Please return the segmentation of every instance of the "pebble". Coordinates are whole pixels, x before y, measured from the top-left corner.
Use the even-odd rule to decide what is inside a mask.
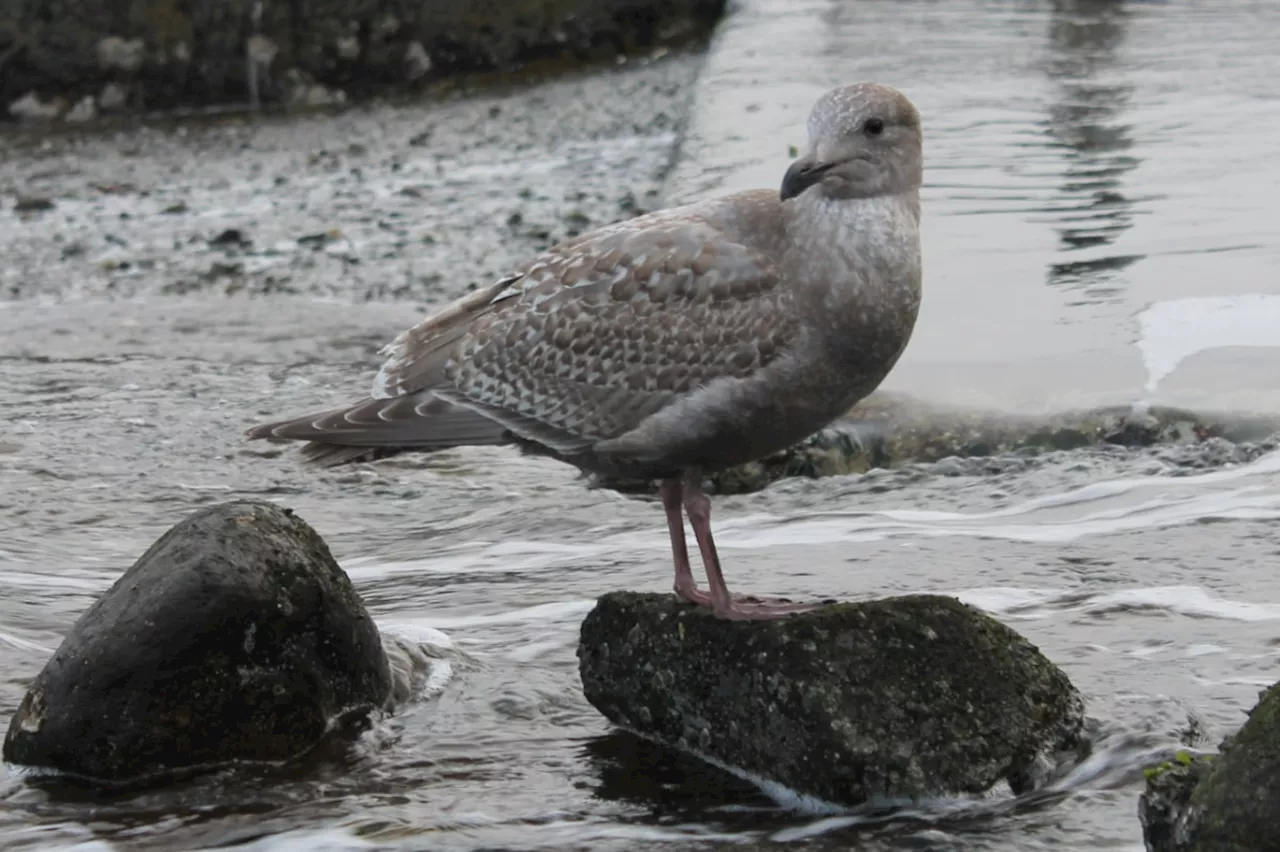
[[[40,197],[19,197],[16,201],[14,207],[14,212],[21,213],[39,212],[53,210],[56,205],[52,199]]]

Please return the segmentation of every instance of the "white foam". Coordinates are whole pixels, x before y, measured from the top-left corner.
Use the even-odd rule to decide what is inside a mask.
[[[537,822],[521,826],[521,831],[527,833],[530,841],[541,844],[543,848],[561,849],[568,842],[579,844],[592,841],[613,840],[666,843],[691,840],[740,844],[749,842],[752,838],[743,834],[717,832],[696,824],[650,825],[584,822],[580,818],[560,821]],[[551,836],[534,839],[534,834],[550,834]]]
[[[440,694],[453,679],[454,668],[450,658],[456,647],[451,637],[436,628],[420,624],[399,622],[388,624],[380,624],[379,628],[385,640],[392,639],[386,653],[398,657],[407,654],[410,668],[425,670],[426,675],[416,695],[419,700],[425,700]]]
[[[1153,303],[1138,315],[1140,335],[1136,345],[1141,353],[1148,375],[1145,391],[1150,393],[1186,358],[1204,350],[1235,346],[1280,347],[1280,296],[1254,293],[1225,297],[1201,297],[1170,300]]]
[[[455,647],[453,640],[444,632],[436,628],[420,624],[407,622],[392,622],[378,625],[382,633],[397,636],[419,646],[425,646],[423,650],[432,651],[449,651]]]
[[[1057,589],[1028,589],[1012,587],[988,587],[965,590],[955,593],[955,597],[965,603],[990,613],[1006,616],[1016,614],[1031,618],[1044,617],[1036,608],[1065,594],[1067,590]]]
[[[445,575],[459,573],[473,574],[494,573],[506,574],[539,569],[605,551],[590,545],[535,541],[487,542],[480,540],[474,540],[469,542],[435,552],[430,559],[395,560],[355,557],[344,561],[344,567],[352,578],[363,582],[385,580],[400,575]]]
[[[539,641],[525,641],[510,649],[507,653],[507,658],[516,662],[527,663],[543,657],[559,650],[566,645],[566,637],[547,639]]]
[[[419,698],[426,699],[442,693],[446,685],[453,679],[454,671],[452,664],[445,660],[440,660],[433,663],[420,691]]]
[[[990,613],[1027,619],[1040,619],[1063,613],[1101,614],[1121,608],[1152,608],[1190,617],[1212,618],[1253,623],[1280,619],[1280,604],[1233,600],[1213,596],[1199,586],[1165,586],[1122,589],[1082,596],[1076,589],[1022,589],[1003,587],[969,589],[954,593],[959,600]],[[1202,645],[1198,653],[1207,653]]]
[[[1150,476],[1124,478],[1093,484],[1058,494],[1042,496],[991,512],[962,513],[936,510],[890,509],[868,512],[831,512],[799,519],[762,513],[738,517],[720,523],[724,533],[717,542],[723,550],[760,548],[771,546],[881,540],[904,535],[927,537],[965,536],[1037,543],[1060,543],[1103,534],[1182,525],[1206,519],[1280,519],[1280,492],[1265,485],[1246,484],[1233,489],[1209,490],[1202,486],[1219,485],[1246,478],[1268,476],[1280,471],[1280,452],[1273,452],[1246,464],[1186,477]],[[990,522],[1032,516],[1044,510],[1083,506],[1143,489],[1160,489],[1162,497],[1064,519],[1056,516],[1037,522],[1015,524]],[[1182,497],[1168,493],[1181,490]]]
[[[1111,737],[1096,743],[1090,754],[1066,773],[1046,786],[1042,792],[1048,793],[1080,789],[1109,778],[1124,779],[1134,766],[1148,766],[1162,762],[1170,757],[1168,746],[1149,747],[1135,754],[1133,740],[1128,737]]]
[[[578,621],[595,607],[595,600],[578,600],[548,603],[490,614],[456,615],[433,614],[422,618],[422,622],[428,622],[434,627],[461,628],[497,624],[537,622],[549,623]]]
[[[717,519],[718,546],[724,551],[820,544],[962,537],[1036,543],[1061,543],[1110,534],[1184,526],[1206,520],[1280,520],[1280,492],[1275,475],[1280,472],[1280,450],[1248,462],[1187,476],[1147,475],[1118,478],[1032,498],[984,513],[896,508],[783,515],[760,512]],[[446,574],[530,573],[596,561],[618,554],[666,553],[670,544],[658,528],[650,527],[598,535],[588,541],[468,541],[432,554],[429,558],[400,561],[354,558],[345,563],[350,575],[360,583],[381,580],[398,575]],[[593,601],[563,601],[501,613],[423,621],[435,627],[454,627],[525,621],[564,621],[587,613]],[[1009,607],[1035,604],[1034,600],[1009,601]]]
[[[880,541],[905,535],[933,538],[946,537],[966,537],[1032,543],[1066,543],[1088,537],[1129,531],[1179,526],[1208,519],[1229,520],[1263,520],[1280,519],[1280,493],[1252,497],[1236,494],[1212,494],[1189,497],[1182,500],[1150,501],[1141,505],[1091,514],[1077,519],[1021,524],[987,524],[982,516],[946,513],[939,513],[928,520],[892,520],[912,513],[878,512],[839,520],[790,522],[783,531],[770,523],[776,519],[760,516],[723,524],[717,543],[721,550],[748,550],[785,545]]]
[[[238,844],[236,848],[250,852],[311,852],[346,852],[350,850],[373,849],[384,848],[383,844],[376,844],[364,839],[347,829],[337,828],[309,829],[309,828],[278,833],[243,844]],[[192,852],[212,852],[225,846],[193,848]]]
[[[811,839],[818,836],[858,824],[862,820],[854,816],[829,816],[798,826],[790,827],[779,830],[770,835],[769,839],[774,842],[787,843]]]
[[[37,652],[43,654],[52,654],[55,650],[38,643],[23,639],[12,634],[0,631],[0,643],[8,644],[20,650]]]
[[[1161,609],[1178,614],[1195,617],[1207,617],[1246,622],[1260,622],[1280,619],[1280,605],[1245,601],[1236,601],[1212,596],[1200,587],[1188,586],[1169,586],[1165,587],[1125,589],[1097,595],[1083,609],[1087,612],[1095,612],[1122,607],[1148,607]]]

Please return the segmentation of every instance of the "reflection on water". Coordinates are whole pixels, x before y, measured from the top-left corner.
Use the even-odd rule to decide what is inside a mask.
[[[902,88],[921,109],[925,128],[925,181],[922,192],[925,295],[912,341],[886,384],[886,388],[944,403],[1032,411],[1128,403],[1147,398],[1136,316],[1155,301],[1280,293],[1280,245],[1267,227],[1280,213],[1273,186],[1280,182],[1280,159],[1271,154],[1280,125],[1274,67],[1280,7],[1243,0],[1218,3],[1057,0],[1017,3],[803,0],[751,0],[736,27],[756,38],[725,39],[730,49],[711,53],[702,94],[668,185],[677,200],[774,183],[786,163],[786,147],[803,139],[805,103],[825,87],[857,79],[877,79]],[[1193,408],[1280,410],[1275,351],[1214,353],[1189,360],[1148,401]]]
[[[1048,269],[1048,282],[1080,293],[1078,304],[1117,299],[1123,289],[1120,273],[1143,255],[1115,254],[1108,249],[1134,222],[1133,189],[1125,186],[1124,177],[1142,162],[1133,152],[1132,126],[1123,119],[1134,91],[1133,85],[1116,79],[1129,13],[1124,4],[1113,0],[1055,0],[1049,20],[1048,55],[1044,69],[1054,86],[1048,107],[1047,133],[1063,153],[1065,161],[1059,194],[1063,201],[1054,205],[1051,220],[1067,252],[1082,251],[1091,257],[1052,262]]]

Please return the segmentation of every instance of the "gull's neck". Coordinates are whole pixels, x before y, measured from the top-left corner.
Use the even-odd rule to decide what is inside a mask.
[[[918,191],[914,189],[904,193],[851,199],[829,199],[811,190],[784,206],[786,222],[788,262],[798,262],[812,273],[827,260],[828,285],[849,274],[854,267],[900,267],[904,264],[918,266],[920,209]]]
[[[921,271],[918,190],[897,194],[854,199],[828,199],[809,191],[785,205],[786,237],[782,269],[798,270],[788,283],[795,294],[804,324],[818,335],[829,356],[844,361],[874,360],[891,366],[906,344],[918,311],[921,293]]]

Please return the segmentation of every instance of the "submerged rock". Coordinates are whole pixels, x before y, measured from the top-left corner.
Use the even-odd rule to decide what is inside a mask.
[[[359,597],[316,531],[288,510],[260,501],[236,501],[195,512],[167,532],[81,617],[33,683],[9,726],[3,749],[4,760],[111,782],[132,781],[163,773],[241,761],[280,761],[302,754],[335,728],[356,725],[389,702],[391,677],[378,632]]]
[[[1153,852],[1258,852],[1280,848],[1280,683],[1265,691],[1238,733],[1224,740],[1218,755],[1192,756],[1181,752],[1173,761],[1147,770],[1147,786],[1138,806],[1147,848]]]
[[[1084,705],[1066,676],[1026,640],[996,620],[950,597],[923,595],[834,605],[779,621],[731,622],[666,595],[621,592],[604,595],[583,623],[578,654],[585,697],[608,719],[641,735],[702,756],[828,802],[845,805],[983,793],[1006,781],[1015,794],[1037,788],[1052,769],[1058,752],[1080,747]]]
[[[1163,445],[1201,445],[1210,457],[1222,451],[1211,446],[1216,442],[1229,446],[1266,439],[1280,431],[1280,417],[1224,413],[1201,413],[1165,406],[1112,406],[1032,416],[999,412],[935,407],[901,394],[879,392],[868,397],[827,428],[771,456],[708,475],[705,486],[719,495],[756,492],[779,480],[794,477],[814,478],[864,473],[872,469],[889,469],[917,463],[933,463],[949,458],[984,458],[1018,453],[1033,454],[1105,445],[1135,447]],[[595,480],[598,485],[630,493],[656,492],[654,482]]]

